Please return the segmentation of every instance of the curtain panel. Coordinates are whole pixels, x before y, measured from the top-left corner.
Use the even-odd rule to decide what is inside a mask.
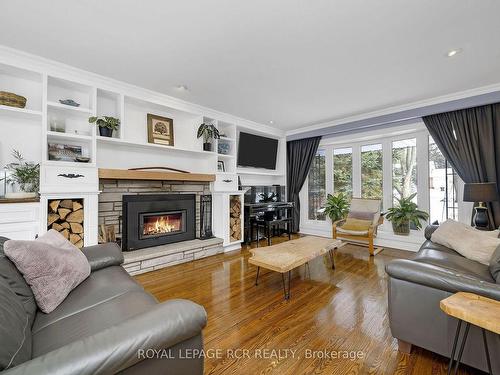
[[[295,203],[295,208],[293,211],[293,223],[294,221],[293,230],[294,232],[298,232],[300,227],[300,204],[299,193],[303,186],[308,175],[311,164],[318,149],[321,137],[314,137],[310,138],[302,139],[287,142],[287,200]]]
[[[440,150],[462,180],[466,183],[495,182],[500,182],[500,103],[432,115],[423,117],[423,121]],[[497,228],[500,224],[500,202],[491,202],[487,203],[490,222]]]

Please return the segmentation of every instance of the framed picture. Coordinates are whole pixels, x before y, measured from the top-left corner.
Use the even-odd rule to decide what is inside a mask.
[[[224,161],[218,161],[217,166],[218,172],[225,172],[225,166]]]
[[[166,145],[170,146],[174,146],[173,120],[169,118],[159,116],[151,114],[147,114],[148,138],[148,142],[150,143]]]

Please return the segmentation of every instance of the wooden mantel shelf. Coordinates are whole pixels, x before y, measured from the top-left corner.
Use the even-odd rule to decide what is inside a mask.
[[[121,169],[105,169],[99,168],[99,178],[102,179],[131,180],[138,180],[177,181],[207,182],[215,181],[215,174],[184,173],[175,172],[155,171],[150,170],[146,171],[142,171]]]

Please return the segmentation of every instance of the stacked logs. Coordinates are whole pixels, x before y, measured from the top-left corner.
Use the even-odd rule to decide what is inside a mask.
[[[231,241],[237,241],[241,239],[241,203],[240,196],[231,196],[230,201],[230,235]]]
[[[80,199],[67,199],[63,200],[53,200],[49,201],[47,224],[48,229],[54,229],[60,233],[73,244],[77,247],[82,248],[84,244],[84,229],[83,224],[84,218],[83,201]]]

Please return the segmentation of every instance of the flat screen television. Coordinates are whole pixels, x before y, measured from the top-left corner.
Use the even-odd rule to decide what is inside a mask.
[[[237,163],[239,167],[250,167],[276,170],[277,151],[278,147],[278,139],[269,138],[247,133],[241,132],[239,133],[238,156]]]

